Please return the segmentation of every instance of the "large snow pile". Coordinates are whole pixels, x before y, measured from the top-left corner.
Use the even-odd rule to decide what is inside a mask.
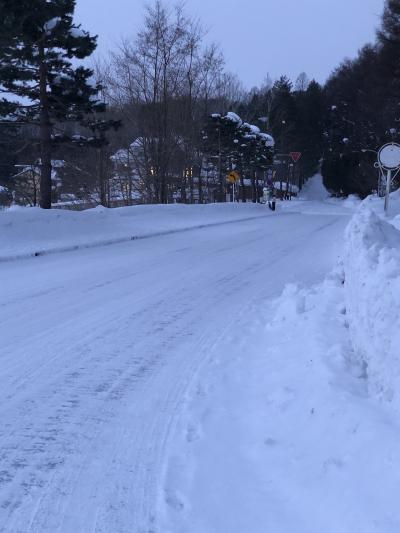
[[[346,231],[345,253],[344,257],[345,287],[348,320],[355,356],[358,360],[364,364],[370,391],[379,397],[393,402],[394,406],[400,409],[400,232],[388,222],[378,217],[376,213],[370,209],[370,202],[366,202],[352,219]]]
[[[305,184],[303,188],[299,197],[305,200],[318,201],[322,201],[326,199],[330,196],[328,191],[326,189],[323,184],[323,179],[321,175],[317,174],[308,180]]]
[[[228,223],[271,214],[264,205],[227,203],[228,204],[186,205],[179,204],[167,205],[150,205],[108,209],[102,207],[80,212],[61,210],[42,210],[38,208],[23,208],[0,211],[0,261],[55,252],[115,243],[207,226]]]

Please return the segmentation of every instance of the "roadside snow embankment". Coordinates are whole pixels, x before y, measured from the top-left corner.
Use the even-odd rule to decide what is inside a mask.
[[[292,284],[286,287],[281,297],[262,306],[257,301],[244,312],[240,329],[232,325],[230,335],[214,350],[188,395],[184,414],[179,422],[164,479],[164,490],[160,497],[162,531],[170,533],[242,532],[317,533],[397,533],[400,529],[397,495],[400,475],[397,465],[400,459],[398,424],[388,421],[387,413],[368,398],[362,365],[354,361],[343,297],[343,272],[338,268],[321,284],[308,288]]]
[[[400,409],[400,233],[395,227],[377,216],[366,203],[352,219],[347,229],[344,259],[345,281],[345,293],[349,327],[355,356],[365,367],[370,392],[382,399],[391,401],[396,408]]]
[[[80,212],[57,210],[42,210],[38,208],[22,208],[0,212],[0,261],[4,261],[53,253],[93,247],[168,234],[206,227],[253,219],[270,215],[269,211],[264,205],[254,204],[228,204],[184,205],[180,204],[168,205],[149,205],[107,209],[102,207]]]

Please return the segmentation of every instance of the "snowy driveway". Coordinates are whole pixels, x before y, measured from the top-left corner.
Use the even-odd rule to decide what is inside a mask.
[[[10,533],[85,533],[89,532],[128,533],[158,532],[156,510],[164,471],[168,440],[179,417],[182,400],[200,365],[232,326],[240,329],[241,317],[250,303],[278,296],[287,282],[313,283],[321,279],[333,265],[340,250],[342,234],[349,217],[329,214],[309,215],[282,213],[276,216],[108,247],[0,264],[0,345],[1,379],[0,399],[1,417],[0,446],[0,531]]]

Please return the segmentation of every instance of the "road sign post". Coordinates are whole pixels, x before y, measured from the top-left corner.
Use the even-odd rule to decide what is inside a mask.
[[[290,188],[290,192],[287,188],[288,197],[291,199],[292,195],[292,188],[293,182],[295,179],[297,164],[301,157],[303,152],[299,152],[295,151],[297,152],[290,152],[290,156],[293,162],[293,163],[289,168],[289,175],[291,170]],[[288,181],[287,187],[288,187],[289,183]]]
[[[290,152],[290,154],[289,154],[292,159],[293,162],[296,163],[299,161],[302,155],[302,153],[300,152]]]
[[[240,176],[239,173],[233,170],[227,175],[227,179],[232,185],[232,202],[235,202],[236,188],[236,183],[240,180]]]

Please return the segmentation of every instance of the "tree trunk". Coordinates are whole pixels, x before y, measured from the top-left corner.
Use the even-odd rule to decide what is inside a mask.
[[[105,207],[108,207],[107,200],[106,182],[104,164],[103,149],[104,148],[100,147],[98,152],[99,168],[99,178],[100,200],[100,204]]]
[[[192,167],[188,167],[189,169],[189,179],[190,197],[190,204],[194,204],[194,183],[193,178]]]
[[[160,203],[162,204],[166,204],[167,202],[167,198],[166,177],[164,171],[161,176],[160,193]]]
[[[51,209],[51,197],[52,189],[51,174],[52,170],[51,157],[51,126],[49,112],[47,89],[47,71],[44,56],[44,50],[41,46],[40,50],[41,60],[39,71],[40,99],[40,137],[41,159],[40,195],[40,207],[44,209]]]
[[[259,181],[258,171],[256,170],[255,170],[255,199],[256,203],[259,203],[260,201]]]
[[[198,183],[198,192],[199,204],[202,204],[203,202],[203,191],[202,174],[203,162],[202,160],[199,168]]]
[[[221,143],[221,134],[220,127],[219,125],[218,132],[218,144],[219,142],[218,151],[218,164],[219,186],[219,196],[220,196],[219,200],[220,202],[224,202],[226,201],[225,194],[225,187],[224,178],[222,174],[222,164]]]
[[[241,158],[240,165],[240,193],[241,201],[244,203],[246,203],[247,198],[246,197],[246,191],[244,181],[244,173],[243,162]]]
[[[256,178],[255,173],[253,170],[251,175],[252,193],[252,202],[255,203],[256,203],[257,199],[256,184]]]

